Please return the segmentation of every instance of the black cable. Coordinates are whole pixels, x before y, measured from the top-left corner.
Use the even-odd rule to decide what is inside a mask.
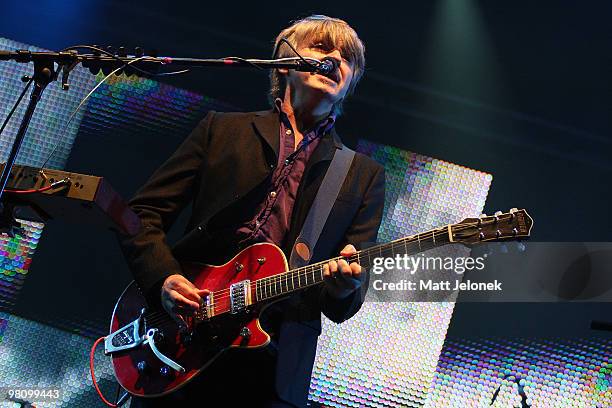
[[[1,128],[0,129],[0,135],[1,135],[8,123],[10,119],[18,107],[21,101],[32,83],[34,79],[30,78],[18,99],[13,106],[7,117],[3,123]]]
[[[305,59],[293,46],[285,37],[282,37],[275,47],[274,51],[273,52],[273,59],[276,58],[281,43],[286,43],[295,54],[305,63],[315,68],[319,67],[315,64]]]
[[[115,405],[117,405],[119,399],[121,387],[119,383],[118,382],[117,386],[115,398]]]
[[[106,55],[122,63],[122,64],[126,64],[121,58],[110,52],[100,48],[88,45],[76,45],[74,46],[68,47],[61,50],[60,52],[63,52],[71,50],[83,49],[87,49],[95,51]],[[164,73],[157,73],[141,69],[135,66],[129,67],[143,74],[153,76],[163,76],[179,74],[189,72],[189,69]]]

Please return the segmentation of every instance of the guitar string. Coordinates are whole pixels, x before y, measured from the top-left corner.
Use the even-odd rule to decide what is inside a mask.
[[[271,296],[267,296],[257,300],[266,300],[284,294],[282,288],[282,280],[288,281],[290,275],[293,283],[295,277],[307,276],[311,274],[314,276],[314,272],[331,260],[335,260],[346,259],[349,263],[360,260],[366,252],[375,252],[376,249],[381,256],[389,252],[394,253],[394,245],[404,245],[406,250],[408,245],[422,244],[419,237],[423,236],[423,239],[428,239],[430,234],[435,243],[435,236],[448,236],[448,226],[444,226],[439,228],[423,233],[403,238],[384,244],[363,250],[347,258],[342,257],[334,258],[327,260],[301,268],[279,274],[272,277],[262,278],[249,284],[250,291],[258,289],[258,282],[267,281],[260,284],[259,290],[262,291],[264,284],[272,293],[273,285],[276,290],[276,285],[281,283],[281,293],[275,293]],[[229,299],[230,295],[225,295],[230,289],[224,289],[213,293],[213,301],[205,306],[214,308],[217,304],[224,300]],[[479,225],[476,223],[457,225],[454,231],[459,232]],[[151,312],[152,317],[151,321],[155,321],[155,315],[165,317],[170,315],[164,312]],[[217,309],[215,316],[221,314],[226,313],[229,309]],[[313,283],[304,287],[312,286],[322,282],[313,280]],[[493,219],[491,222],[483,222],[480,225],[495,223]],[[450,243],[450,241],[444,241],[444,243]],[[501,217],[499,221],[504,221]],[[226,301],[225,306],[229,306]],[[514,218],[510,215],[510,219]]]
[[[342,260],[346,260],[350,263],[357,261],[367,255],[368,252],[373,252],[377,249],[381,252],[381,248],[387,247],[392,248],[393,244],[404,245],[409,244],[413,244],[414,241],[409,241],[409,239],[415,239],[416,236],[411,236],[374,247],[365,249],[349,257],[336,257],[289,271],[282,272],[282,273],[260,279],[249,284],[254,285],[258,282],[266,280],[266,282],[262,282],[260,285],[265,284],[269,286],[274,285],[283,280],[287,280],[286,275],[293,274],[296,276],[309,275],[316,271],[318,267],[323,266],[332,260],[337,261]],[[214,299],[224,298],[224,295],[231,290],[227,288],[212,293]],[[435,233],[436,236],[447,236],[447,230],[441,231],[438,230],[433,230],[438,232]],[[418,235],[431,235],[430,231]],[[402,239],[406,242],[401,243]]]
[[[432,237],[435,244],[435,237],[446,237],[448,234],[448,225],[416,235],[406,237],[370,248],[365,249],[354,255],[348,258],[340,257],[334,258],[327,260],[301,268],[288,271],[269,277],[263,278],[257,281],[251,283],[251,285],[262,280],[268,280],[265,284],[269,286],[274,285],[283,280],[287,279],[286,275],[290,273],[298,272],[302,269],[310,268],[314,270],[304,271],[304,275],[312,274],[315,270],[314,267],[323,265],[332,260],[348,259],[349,262],[359,261],[360,256],[368,252],[372,252],[377,249],[381,252],[381,248],[394,246],[392,244],[404,245],[411,244],[415,242],[421,243],[420,238],[426,239],[434,233]],[[454,232],[460,232],[475,227],[479,227],[478,223],[464,224],[459,224],[455,225]],[[213,299],[222,297],[225,293],[231,290],[227,288],[213,293]],[[480,226],[497,223],[495,220],[480,222]],[[510,214],[508,218],[511,220],[515,217]],[[506,221],[500,215],[499,221]]]
[[[377,252],[382,255],[389,251],[394,252],[394,244],[407,246],[415,243],[408,240],[415,237],[408,237],[389,243],[366,249],[357,254],[352,255],[348,258],[340,257],[334,258],[304,267],[289,271],[270,277],[262,278],[249,284],[252,291],[257,291],[257,285],[260,285],[260,291],[265,289],[261,287],[264,285],[272,292],[272,287],[283,281],[288,281],[290,275],[293,280],[296,277],[300,278],[304,277],[305,281],[309,274],[314,276],[314,272],[318,270],[330,261],[344,259],[348,262],[358,261],[368,252]],[[224,289],[220,291],[212,292],[213,297],[213,301],[205,306],[207,307],[214,307],[216,303],[230,298],[229,289]],[[447,232],[437,231],[435,235],[440,236],[447,235]],[[313,278],[313,282],[310,286],[320,282]],[[430,235],[430,231],[419,235]],[[279,295],[275,293],[272,297]],[[378,249],[378,251],[373,250]]]
[[[378,249],[378,252],[381,256],[389,252],[392,254],[395,253],[395,245],[390,244],[404,245],[406,250],[409,244],[414,246],[415,242],[408,239],[413,237],[407,237],[407,238],[394,241],[391,243],[384,244],[374,248],[369,248],[367,250]],[[206,306],[208,307],[212,307],[216,316],[226,313],[230,310],[230,305],[228,301],[229,296],[217,296],[218,302],[213,301]],[[297,275],[307,275],[313,273],[317,264],[306,266],[308,267],[286,272],[286,273],[280,275],[286,275],[290,273],[294,275],[292,279]],[[283,295],[282,286],[281,287],[281,293],[276,293],[276,286],[274,286],[274,294],[257,300],[264,300]],[[437,235],[438,237],[443,236],[447,236],[446,232],[437,230],[437,232],[432,234],[432,238]],[[253,291],[253,290],[257,291],[257,283],[259,280],[250,284],[250,290]],[[354,260],[361,258],[356,255],[349,257],[349,261]],[[159,312],[164,320],[168,315],[166,312]],[[313,283],[306,286],[312,286],[323,281],[315,281],[313,277]],[[282,277],[276,280],[277,282],[284,279],[288,282],[288,278]],[[153,324],[155,321],[155,316],[150,320]],[[269,283],[267,285],[272,293],[272,288]],[[328,260],[320,263],[324,264],[330,261]],[[308,268],[313,269],[312,271],[304,270]],[[157,312],[152,312],[153,316]],[[430,235],[428,231],[426,235]],[[252,288],[254,284],[256,288]],[[424,233],[419,235],[424,235]],[[262,278],[262,280],[267,278]]]
[[[374,252],[377,248],[380,255],[389,252],[394,253],[394,245],[404,245],[406,250],[408,244],[415,245],[414,239],[423,236],[424,240],[431,234],[435,243],[435,236],[447,236],[447,225],[427,232],[403,238],[384,244],[361,251],[359,254],[355,254],[348,258],[339,257],[332,260],[347,259],[349,262],[358,261],[365,252]],[[272,277],[267,277],[250,283],[249,287],[251,291],[257,291],[257,286],[258,282],[266,280],[265,286],[272,292],[272,288],[276,289],[276,285],[283,280],[288,281],[288,276],[291,275],[292,280],[296,277],[306,276],[312,274],[317,270],[317,266],[323,265],[331,260],[327,260],[298,269],[279,274],[270,279]],[[206,306],[215,309],[216,305],[229,298],[229,295],[224,296],[224,292],[229,292],[229,289],[213,292],[213,300],[217,298],[218,302],[213,301]],[[459,232],[479,225],[477,223],[457,225],[454,231]],[[281,293],[275,293],[271,296],[267,296],[257,300],[264,300],[283,295],[282,284],[281,282]],[[227,308],[215,310],[216,315],[225,313],[230,310]],[[489,222],[481,222],[480,226],[495,223],[497,222],[492,220]],[[151,315],[155,314],[169,316],[164,312],[153,312]],[[321,283],[313,279],[313,283],[305,287]],[[514,218],[511,214],[508,219],[512,220]],[[263,282],[259,288],[261,293],[262,288]],[[224,306],[228,307],[229,305],[226,301]],[[501,216],[498,220],[505,221]]]
[[[417,236],[416,235],[403,238],[373,247],[365,249],[349,257],[337,257],[326,260],[300,268],[263,278],[249,284],[254,286],[258,281],[262,285],[270,286],[275,285],[284,280],[288,280],[287,275],[291,274],[295,277],[307,276],[313,273],[332,260],[337,261],[343,259],[350,263],[358,261],[376,250],[380,253],[388,251],[388,247],[392,251],[394,245],[412,245],[416,242]],[[446,226],[417,235],[423,237],[422,239],[429,238],[433,231],[436,237],[445,237],[449,234]],[[231,289],[227,288],[219,291],[213,292],[213,299],[224,299]],[[471,228],[471,225],[464,228],[458,228],[457,232]],[[451,243],[446,240],[445,243]],[[419,240],[419,243],[424,242]]]

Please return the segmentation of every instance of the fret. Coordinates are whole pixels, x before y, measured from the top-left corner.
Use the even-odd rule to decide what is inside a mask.
[[[292,290],[295,290],[295,287],[294,276],[296,274],[292,273],[291,273],[291,278]]]
[[[324,274],[323,265],[321,265],[320,268],[321,281],[325,280],[324,279]]]
[[[432,230],[432,237],[433,245],[434,247],[436,243],[435,240],[435,231],[437,230]]]
[[[420,252],[422,250],[421,245],[420,238],[420,234],[418,234],[416,235],[419,249]]]

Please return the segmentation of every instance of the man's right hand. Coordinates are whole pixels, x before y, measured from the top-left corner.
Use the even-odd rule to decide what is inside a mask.
[[[188,327],[186,318],[194,314],[199,309],[202,302],[202,297],[207,295],[211,292],[206,289],[198,289],[195,285],[182,275],[177,274],[166,277],[161,289],[161,298],[162,306],[166,311],[177,323],[183,329]]]

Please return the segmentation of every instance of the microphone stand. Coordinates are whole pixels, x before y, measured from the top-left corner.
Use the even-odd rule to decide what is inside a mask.
[[[105,72],[109,72],[119,67],[125,67],[126,71],[155,74],[150,71],[151,67],[156,68],[162,65],[174,65],[184,67],[255,67],[261,69],[283,68],[309,72],[314,72],[320,69],[321,61],[309,58],[305,59],[289,58],[274,60],[265,60],[234,58],[208,59],[136,56],[122,56],[91,54],[80,54],[72,48],[70,51],[54,52],[31,52],[27,50],[7,51],[0,50],[0,61],[7,60],[14,60],[20,63],[34,62],[34,73],[32,77],[24,77],[24,82],[34,81],[34,85],[26,111],[23,117],[9,155],[0,175],[0,233],[8,233],[11,237],[14,236],[19,225],[14,219],[14,205],[3,198],[7,183],[26,134],[30,121],[47,85],[56,80],[61,69],[62,72],[62,90],[69,90],[68,78],[70,71],[80,62],[94,74],[101,70]],[[55,64],[59,65],[56,72]],[[77,48],[89,48],[87,47],[73,47]]]

